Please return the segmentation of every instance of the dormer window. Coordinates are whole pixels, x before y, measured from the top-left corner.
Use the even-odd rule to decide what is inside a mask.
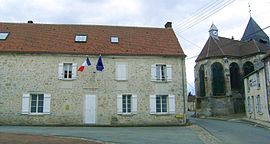
[[[111,42],[112,44],[116,44],[119,43],[119,37],[117,36],[111,36]]]
[[[9,34],[9,32],[0,32],[0,40],[6,40]]]
[[[76,34],[75,38],[75,42],[81,43],[79,42],[86,43],[87,41],[87,37],[89,37],[85,34]]]

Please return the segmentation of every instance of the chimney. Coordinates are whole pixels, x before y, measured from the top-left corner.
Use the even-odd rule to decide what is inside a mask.
[[[33,21],[32,20],[28,20],[28,22],[26,23],[33,24]]]
[[[168,22],[165,24],[165,28],[172,28],[172,22]]]

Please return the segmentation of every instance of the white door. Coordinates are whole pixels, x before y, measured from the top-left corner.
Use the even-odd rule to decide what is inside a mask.
[[[85,98],[85,107],[84,111],[85,111],[84,115],[85,119],[85,124],[95,124],[96,122],[96,95],[86,95]]]

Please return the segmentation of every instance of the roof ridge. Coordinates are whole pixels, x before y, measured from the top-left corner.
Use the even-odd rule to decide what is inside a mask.
[[[0,22],[0,24],[12,24],[17,25],[15,24],[24,25],[47,25],[64,26],[85,26],[102,27],[112,27],[129,28],[135,28],[152,29],[166,29],[165,27],[163,28],[164,27],[160,27],[144,26],[136,26],[120,25],[113,25],[99,24],[101,25],[95,24],[88,24],[84,23],[80,24],[72,23],[65,23],[67,24],[63,23],[31,23],[15,22]]]

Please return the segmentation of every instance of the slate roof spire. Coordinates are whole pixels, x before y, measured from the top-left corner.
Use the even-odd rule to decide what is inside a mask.
[[[266,34],[254,20],[251,16],[250,18],[244,33],[241,39],[241,41],[247,42],[251,40],[254,40],[258,42],[269,44],[269,38]]]
[[[209,36],[214,38],[218,39],[218,31],[217,27],[213,24],[212,24],[209,30]]]

